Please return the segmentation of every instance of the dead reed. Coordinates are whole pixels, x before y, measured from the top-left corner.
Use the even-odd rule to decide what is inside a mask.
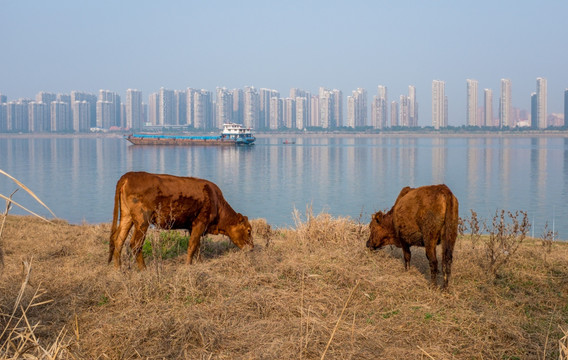
[[[191,266],[184,266],[185,257],[148,258],[148,270],[140,272],[126,266],[119,273],[106,263],[110,225],[69,225],[59,221],[57,227],[29,217],[8,216],[4,235],[6,240],[5,274],[0,281],[0,331],[8,328],[0,338],[0,344],[12,341],[6,334],[15,328],[33,330],[27,337],[35,344],[27,354],[41,358],[43,352],[55,347],[59,358],[130,359],[135,358],[202,359],[395,359],[408,358],[437,359],[557,359],[565,356],[566,336],[562,329],[568,328],[568,244],[554,241],[545,262],[542,255],[544,249],[539,240],[525,239],[494,280],[480,260],[485,254],[482,246],[472,247],[470,236],[459,237],[454,257],[453,274],[449,291],[445,293],[428,287],[429,267],[422,248],[414,248],[410,271],[405,271],[400,250],[392,248],[370,253],[365,247],[368,234],[367,225],[348,218],[335,218],[326,213],[314,215],[309,207],[304,215],[297,212],[295,228],[272,229],[262,218],[252,221],[255,244],[253,252],[240,251],[226,238],[214,237],[202,242],[199,259]],[[18,312],[12,317],[13,306],[23,287],[18,279],[22,261],[33,256],[34,269],[27,281]],[[17,347],[1,348],[0,358],[13,358]],[[22,322],[31,326],[14,326],[24,314]],[[160,261],[159,271],[153,271],[156,261]]]
[[[47,291],[40,284],[30,292],[30,279],[32,267],[32,259],[23,261],[23,278],[20,289],[10,314],[0,314],[2,318],[0,329],[0,358],[5,359],[48,359],[52,360],[69,358],[71,354],[67,351],[72,341],[67,335],[65,327],[61,329],[53,341],[46,344],[42,344],[36,335],[38,327],[41,326],[40,322],[31,320],[29,315],[33,308],[40,307],[52,303],[54,300],[44,300]]]

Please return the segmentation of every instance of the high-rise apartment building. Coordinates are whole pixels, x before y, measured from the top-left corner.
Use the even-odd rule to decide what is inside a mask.
[[[290,91],[290,98],[302,97],[306,97],[307,96],[306,91],[298,88],[291,88]]]
[[[45,121],[47,121],[48,122],[47,129],[49,129],[51,122],[51,113],[49,109],[50,109],[51,103],[52,102],[57,100],[57,95],[54,93],[50,93],[42,91],[37,94],[36,93],[35,103],[42,103],[47,105],[47,113]],[[29,131],[34,132],[38,132],[42,130],[31,129],[31,126]],[[37,121],[37,117],[36,119],[33,121]],[[35,129],[38,126],[34,126]]]
[[[409,126],[412,127],[417,127],[418,125],[418,104],[416,96],[416,90],[415,86],[411,85],[409,85],[408,105],[409,121]]]
[[[333,114],[332,127],[339,127],[344,125],[343,118],[343,96],[342,91],[337,89],[333,89],[332,91],[333,103]]]
[[[60,101],[66,103],[70,105],[71,103],[71,96],[68,94],[63,94],[59,93],[58,95],[57,93],[56,101]]]
[[[536,129],[538,128],[537,119],[538,115],[537,114],[537,96],[536,92],[532,92],[530,97],[531,103],[531,107],[530,111],[531,117],[531,122],[530,124],[531,128]]]
[[[73,103],[72,108],[72,128],[74,132],[85,132],[89,131],[90,127],[91,104],[87,100],[80,101],[78,100]]]
[[[199,91],[198,90],[191,88],[187,88],[185,92],[186,94],[186,122],[188,126],[193,127],[195,126],[195,114],[194,109],[195,93]]]
[[[501,94],[499,104],[499,127],[513,127],[512,118],[512,87],[510,79],[501,79]]]
[[[71,110],[73,113],[73,105],[78,101],[80,102],[85,101],[89,103],[88,126],[87,128],[96,127],[96,121],[97,95],[89,93],[82,92],[76,91],[71,91],[70,98]]]
[[[254,124],[253,128],[259,129],[263,129],[267,127],[270,122],[270,107],[272,95],[272,89],[262,88],[259,91],[259,114],[258,123]]]
[[[312,115],[312,106],[311,97],[312,97],[310,92],[302,89],[296,88],[290,88],[290,98],[295,99],[296,103],[296,128],[301,129],[307,126],[310,126],[310,123]],[[303,107],[301,108],[303,119],[298,119],[298,102],[300,98],[305,98],[305,105],[299,105]]]
[[[8,128],[7,107],[6,102],[2,102],[0,97],[0,132],[8,132]]]
[[[188,122],[187,119],[187,96],[186,91],[182,90],[174,90],[174,101],[175,105],[174,110],[174,123],[182,126],[186,126]]]
[[[445,82],[440,80],[434,80],[432,83],[432,125],[436,130],[447,126],[447,99],[445,93]]]
[[[371,108],[371,125],[375,129],[382,129],[388,126],[388,111],[387,106],[388,108],[387,90],[386,86],[379,85],[377,95],[373,97],[373,100]]]
[[[96,122],[97,127],[107,129],[113,126],[124,127],[121,122],[121,105],[120,96],[112,91],[104,90],[100,90],[98,99],[97,103]],[[69,98],[69,103],[71,100]]]
[[[112,126],[113,122],[114,114],[114,106],[112,102],[99,100],[97,102],[97,128],[104,129],[108,129]]]
[[[564,125],[565,127],[567,123],[568,125],[568,89],[567,89],[565,90],[564,91]]]
[[[44,103],[48,105],[52,104],[50,103],[57,100],[57,95],[53,93],[50,93],[41,91],[37,94],[36,95],[35,103]]]
[[[6,103],[7,130],[7,131],[12,132],[29,132],[29,117],[28,104],[32,101],[28,99],[19,99],[16,101],[11,101]]]
[[[347,99],[347,127],[355,128],[356,108],[356,101],[354,96],[348,96]]]
[[[29,123],[28,127],[30,132],[44,132],[49,131],[50,123],[49,110],[49,106],[47,103],[41,102],[30,102],[28,105],[28,119]]]
[[[232,121],[239,124],[244,124],[244,93],[243,89],[233,89],[232,93],[233,101],[232,99],[233,107]]]
[[[326,128],[335,128],[343,125],[343,120],[342,91],[335,89],[331,90],[321,87],[319,89],[319,126]]]
[[[194,117],[194,127],[197,129],[210,129],[214,128],[213,119],[213,109],[212,94],[209,90],[202,89],[195,92],[193,101]]]
[[[295,128],[302,130],[306,127],[307,122],[308,118],[308,98],[304,96],[305,97],[297,97],[295,98],[296,108],[296,114],[295,118],[296,122]]]
[[[143,128],[144,122],[143,115],[143,111],[142,92],[136,89],[127,89],[126,94],[126,107],[125,111],[126,121],[126,128],[139,130]]]
[[[251,128],[255,126],[259,123],[260,111],[260,100],[258,91],[252,86],[246,86],[244,92],[244,100],[243,123],[245,127]]]
[[[320,116],[320,100],[318,95],[314,95],[309,99],[310,103],[310,110],[311,112],[309,118],[310,118],[310,122],[309,126],[314,127],[321,127]]]
[[[399,109],[398,104],[396,101],[392,101],[390,105],[390,119],[391,127],[397,127],[399,126],[398,122],[399,118]]]
[[[398,126],[405,127],[409,127],[410,125],[409,108],[409,100],[408,96],[404,95],[400,95],[399,98],[399,104],[398,111],[399,113]]]
[[[216,89],[216,123],[215,127],[221,129],[225,123],[232,123],[233,107],[233,96],[231,91],[224,87]]]
[[[547,120],[547,79],[540,77],[537,78],[536,95],[536,117],[537,115],[536,124],[539,129],[544,129],[548,127]]]
[[[176,110],[175,93],[173,90],[169,90],[162,87],[159,92],[158,103],[159,106],[158,111],[158,125],[163,126],[173,125],[177,125],[176,118],[175,119]]]
[[[73,131],[72,122],[72,118],[69,104],[65,102],[61,101],[53,101],[50,108],[51,114],[51,128],[50,126],[52,132],[66,132]]]
[[[468,79],[466,81],[467,85],[466,89],[467,93],[466,112],[466,126],[480,126],[477,118],[478,102],[478,80]]]
[[[333,102],[334,100],[331,94],[330,90],[320,87],[319,90],[319,110],[320,114],[319,119],[319,123],[322,128],[328,128],[335,127],[333,120],[333,113],[334,109]]]
[[[159,94],[157,93],[152,93],[149,95],[148,102],[148,122],[152,125],[158,125],[159,117]]]
[[[492,90],[490,89],[484,89],[484,105],[483,126],[490,127],[494,126],[493,119],[493,97]]]
[[[258,123],[253,126],[254,128],[259,129],[265,129],[271,126],[270,120],[271,116],[271,111],[270,107],[272,102],[271,97],[280,97],[279,92],[273,89],[261,88],[259,91],[259,116]]]
[[[275,96],[270,99],[269,110],[270,108],[269,125],[269,129],[274,130],[279,129],[283,124],[283,100]]]
[[[358,88],[352,92],[352,95],[347,97],[348,110],[347,113],[347,126],[352,128],[363,127],[367,125],[367,94],[366,90],[362,88]]]
[[[284,98],[283,101],[283,127],[290,129],[296,128],[296,102],[295,98]]]

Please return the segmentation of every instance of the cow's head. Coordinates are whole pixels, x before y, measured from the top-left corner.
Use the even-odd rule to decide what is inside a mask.
[[[368,240],[366,246],[371,249],[379,249],[386,245],[391,245],[395,244],[395,237],[393,225],[392,220],[392,215],[389,213],[386,214],[380,211],[373,215],[369,226],[370,228],[370,235]]]
[[[227,227],[226,232],[227,234],[235,245],[242,249],[247,248],[251,249],[254,247],[252,235],[252,227],[248,220],[248,217],[238,213],[237,216],[237,222]]]

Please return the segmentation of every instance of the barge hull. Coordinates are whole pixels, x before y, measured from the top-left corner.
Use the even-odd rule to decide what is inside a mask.
[[[172,138],[143,138],[127,137],[128,141],[135,145],[196,145],[207,146],[211,145],[220,146],[234,146],[236,143],[236,141],[227,139],[194,139]]]

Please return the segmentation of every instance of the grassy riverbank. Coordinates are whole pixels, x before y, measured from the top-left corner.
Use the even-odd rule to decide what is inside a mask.
[[[248,253],[239,251],[225,238],[210,238],[202,242],[200,259],[192,266],[183,265],[184,256],[158,259],[148,253],[146,271],[138,272],[126,253],[123,271],[115,271],[106,263],[110,225],[71,225],[59,220],[53,225],[30,217],[8,216],[0,246],[4,251],[4,266],[0,276],[0,332],[14,328],[14,322],[25,317],[13,333],[7,332],[0,337],[0,359],[13,355],[18,344],[31,345],[27,353],[39,355],[38,345],[49,351],[59,350],[57,358],[104,359],[160,358],[215,359],[321,359],[422,359],[558,359],[560,341],[568,327],[568,243],[553,243],[549,253],[539,240],[526,240],[494,279],[484,264],[484,248],[478,242],[474,248],[468,237],[458,238],[449,292],[428,287],[429,267],[422,248],[414,248],[411,269],[405,273],[400,249],[386,249],[372,253],[365,248],[368,231],[367,223],[321,214],[309,221],[300,219],[294,229],[270,229],[263,220],[253,220],[256,249]],[[31,272],[24,271],[23,262],[31,264]],[[17,302],[14,319],[7,323]]]

